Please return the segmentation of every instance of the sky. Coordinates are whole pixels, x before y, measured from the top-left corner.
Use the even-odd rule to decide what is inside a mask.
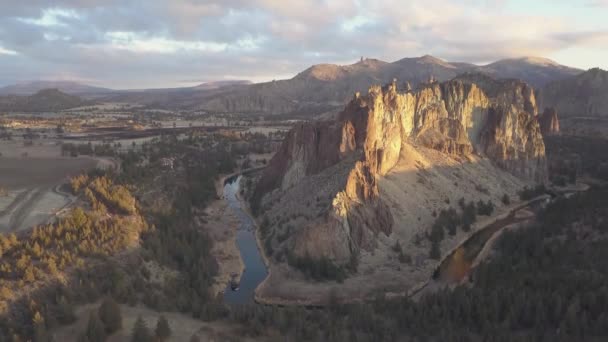
[[[419,1],[385,0],[366,1],[360,0],[309,0],[0,0],[0,85],[33,80],[69,80],[117,89],[188,86],[216,80],[245,79],[258,82],[291,77],[313,64],[324,63],[352,64],[362,56],[390,61],[429,54],[446,60],[484,64],[503,58],[526,56],[543,56],[563,64],[584,69],[595,67],[608,68],[608,0],[431,0]]]

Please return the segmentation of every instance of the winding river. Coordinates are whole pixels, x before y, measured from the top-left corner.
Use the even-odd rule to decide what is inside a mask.
[[[224,198],[232,209],[240,222],[236,238],[236,242],[246,269],[241,276],[239,284],[229,284],[224,293],[224,302],[232,304],[254,303],[254,292],[256,288],[266,277],[268,273],[257,245],[255,234],[255,224],[253,220],[246,211],[242,208],[241,203],[237,197],[241,175],[229,178],[225,182],[223,192]]]

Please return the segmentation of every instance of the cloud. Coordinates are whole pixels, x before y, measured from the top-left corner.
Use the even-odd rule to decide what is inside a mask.
[[[364,56],[380,58],[390,61],[409,56],[432,54],[445,59],[481,63],[505,57],[528,55],[551,55],[568,49],[595,46],[606,42],[608,26],[597,25],[593,27],[566,15],[531,13],[525,8],[513,10],[514,4],[505,0],[465,0],[457,2],[445,0],[427,0],[423,2],[340,0],[283,1],[275,0],[146,0],[21,0],[10,4],[0,3],[0,70],[0,83],[9,83],[24,79],[72,77],[111,87],[179,86],[183,80],[204,79],[246,78],[256,81],[293,75],[312,64],[324,62],[347,63]],[[595,0],[578,6],[578,11],[595,11],[589,5],[601,5],[607,2]],[[543,5],[550,9],[551,1]]]
[[[608,7],[608,0],[595,0],[593,1],[589,1],[587,2],[587,6],[592,7]]]

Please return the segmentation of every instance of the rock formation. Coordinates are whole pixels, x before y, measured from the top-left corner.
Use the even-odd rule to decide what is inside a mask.
[[[553,108],[546,108],[545,111],[537,116],[537,120],[538,120],[541,132],[543,136],[559,134],[560,128],[558,116],[556,110]]]
[[[382,195],[378,183],[408,152],[410,148],[424,147],[464,160],[477,157],[486,158],[499,167],[518,177],[534,182],[544,182],[546,178],[545,149],[538,121],[536,120],[537,108],[533,89],[522,81],[489,81],[480,87],[467,77],[442,83],[436,82],[425,84],[415,91],[397,89],[396,81],[384,87],[372,86],[365,97],[357,93],[335,121],[300,124],[293,128],[260,179],[253,198],[254,203],[260,201],[264,195],[278,188],[287,191],[304,179],[318,173],[331,166],[353,159],[345,186],[336,193],[329,209],[321,219],[312,221],[297,233],[292,250],[299,255],[325,256],[346,263],[352,254],[375,249],[379,236],[390,236],[396,223],[389,207]]]

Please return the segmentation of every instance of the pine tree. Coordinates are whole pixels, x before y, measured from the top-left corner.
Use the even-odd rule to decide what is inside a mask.
[[[439,260],[441,257],[441,253],[439,243],[434,241],[431,243],[430,258],[437,260]]]
[[[152,341],[152,337],[150,332],[145,322],[141,316],[138,316],[138,317],[133,327],[131,342],[148,342]]]
[[[101,342],[105,341],[106,337],[105,328],[102,321],[99,318],[99,317],[95,311],[92,311],[90,314],[89,319],[85,333],[88,341],[93,342]]]
[[[46,328],[45,322],[39,312],[36,312],[33,318],[34,328],[34,333],[33,342],[47,342],[49,341],[49,337],[48,332]]]
[[[110,296],[104,300],[100,306],[98,311],[99,317],[104,324],[106,332],[109,334],[116,332],[122,328],[122,318],[120,308],[118,304]]]
[[[161,315],[158,320],[157,323],[155,333],[156,337],[161,341],[166,341],[171,335],[171,329],[168,321],[165,317]]]

